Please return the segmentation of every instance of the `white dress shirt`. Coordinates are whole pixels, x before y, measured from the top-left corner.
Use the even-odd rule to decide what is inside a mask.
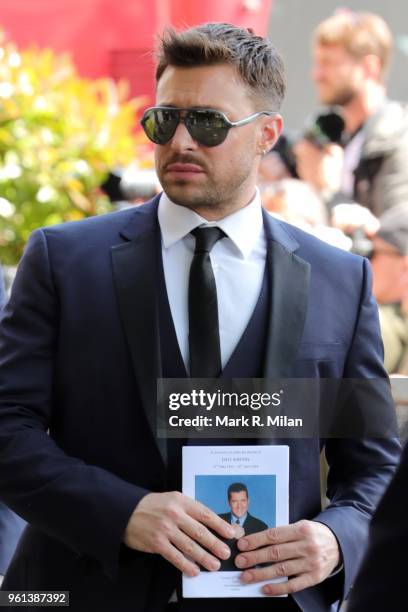
[[[163,193],[160,199],[158,210],[158,218],[162,239],[162,253],[164,274],[170,308],[180,349],[187,371],[189,370],[188,315],[188,293],[189,273],[195,247],[195,238],[189,233],[195,228],[202,225],[220,227],[227,236],[216,243],[210,254],[217,291],[221,357],[222,367],[224,368],[247,326],[256,305],[262,285],[266,255],[266,240],[264,232],[260,194],[257,190],[253,200],[245,207],[218,221],[210,222],[188,208],[175,204]]]
[[[231,511],[231,524],[237,524],[238,520],[239,522],[238,524],[242,526],[245,522],[247,518],[248,513],[247,512],[243,515],[240,517],[236,517]]]
[[[364,144],[365,136],[364,128],[362,128],[349,142],[344,149],[344,161],[340,188],[342,193],[351,198],[354,196],[354,189],[355,177],[354,172],[360,161],[362,150]]]

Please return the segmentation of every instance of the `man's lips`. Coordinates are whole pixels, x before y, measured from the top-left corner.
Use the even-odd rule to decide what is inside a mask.
[[[204,171],[202,167],[198,165],[189,163],[174,163],[170,164],[166,167],[166,171],[170,172],[181,173],[203,173]]]

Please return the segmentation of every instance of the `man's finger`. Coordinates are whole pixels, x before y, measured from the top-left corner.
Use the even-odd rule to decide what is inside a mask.
[[[190,559],[204,567],[210,571],[217,571],[220,567],[220,561],[206,551],[192,539],[179,530],[177,530],[171,538],[171,542],[185,555]]]
[[[243,573],[240,577],[241,581],[247,584],[254,583],[266,580],[280,578],[295,576],[309,571],[307,559],[296,559],[294,560],[284,561],[262,568],[252,569]]]
[[[300,523],[294,523],[294,524],[267,529],[244,537],[238,540],[237,545],[239,550],[244,551],[249,550],[253,550],[262,546],[279,544],[296,541],[303,538],[304,536],[300,531],[299,527]]]
[[[199,567],[194,563],[186,558],[182,552],[181,552],[167,540],[163,540],[163,542],[158,548],[157,552],[174,566],[182,572],[187,575],[191,577],[198,575],[200,571]]]
[[[248,568],[260,563],[277,563],[284,560],[293,559],[306,556],[307,551],[304,543],[299,541],[289,543],[279,544],[268,546],[236,555],[235,562],[238,568]]]
[[[231,553],[230,549],[226,544],[222,542],[201,523],[193,519],[186,514],[182,521],[178,525],[181,530],[191,538],[219,558],[224,560],[229,558]]]
[[[273,596],[277,596],[289,594],[297,592],[310,587],[318,583],[311,578],[310,574],[303,574],[287,581],[276,583],[271,583],[262,587],[262,591],[267,595]]]
[[[234,537],[235,531],[233,527],[228,523],[203,504],[192,499],[187,498],[188,500],[186,508],[187,513],[199,522],[206,525],[218,533],[223,537],[227,539],[231,539]]]

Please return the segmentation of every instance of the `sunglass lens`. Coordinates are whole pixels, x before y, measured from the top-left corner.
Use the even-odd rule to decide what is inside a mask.
[[[192,137],[200,144],[211,147],[221,144],[225,139],[228,133],[230,127],[221,113],[215,111],[196,110],[188,112],[185,121],[187,127]]]
[[[177,110],[169,109],[148,109],[144,114],[141,123],[148,138],[153,142],[157,144],[166,144],[173,136],[179,122],[179,114]]]

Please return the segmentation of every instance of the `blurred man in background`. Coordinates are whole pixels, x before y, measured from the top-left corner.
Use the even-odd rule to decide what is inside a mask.
[[[381,217],[381,227],[373,239],[373,251],[371,257],[373,273],[373,292],[380,306],[380,320],[385,352],[385,365],[388,372],[408,375],[408,204],[402,204],[390,210]]]
[[[337,107],[345,122],[344,148],[332,143],[325,147],[318,147],[304,138],[296,146],[297,168],[300,177],[309,182],[318,190],[331,209],[338,203],[348,203],[339,210],[334,209],[333,223],[350,232],[356,227],[365,226],[371,235],[379,228],[373,216],[377,218],[390,208],[408,200],[408,111],[401,103],[387,100],[385,82],[390,60],[392,45],[392,36],[384,20],[376,14],[341,11],[319,24],[314,35],[312,75],[320,102],[330,107]]]

